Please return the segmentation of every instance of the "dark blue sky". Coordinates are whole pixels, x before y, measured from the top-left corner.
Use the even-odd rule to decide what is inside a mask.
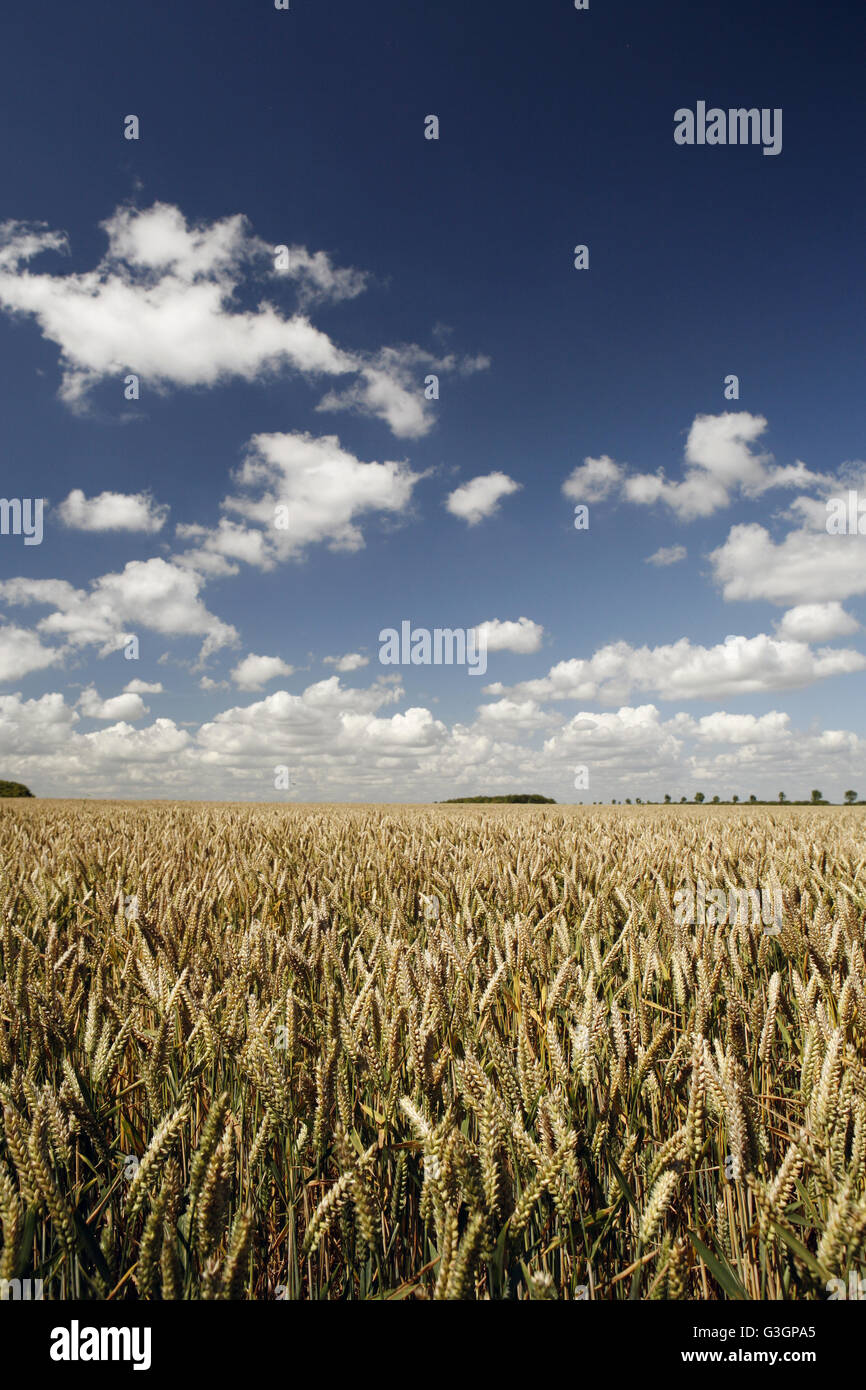
[[[99,372],[76,410],[59,397],[62,345],[34,312],[0,315],[5,496],[47,498],[43,545],[0,536],[0,577],[67,580],[81,590],[134,562],[180,555],[176,524],[215,529],[248,441],[259,433],[335,434],[358,461],[404,461],[420,478],[406,507],[357,517],[366,545],[346,552],[315,541],[287,561],[202,579],[201,602],[238,634],[201,669],[231,689],[202,690],[192,662],[201,640],[168,628],[146,642],[133,676],[165,685],[133,732],[165,717],[189,731],[187,790],[197,788],[200,723],[284,689],[294,696],[333,674],[323,656],[365,652],[371,663],[340,680],[361,691],[378,679],[377,633],[405,618],[429,628],[528,618],[545,630],[536,651],[491,651],[488,680],[509,688],[613,644],[713,648],[729,635],[773,637],[786,609],[829,603],[827,642],[856,653],[863,641],[844,632],[836,608],[860,621],[866,571],[837,588],[829,580],[770,603],[753,575],[742,598],[726,597],[711,559],[737,525],[761,525],[778,546],[800,522],[782,515],[800,495],[823,499],[829,484],[751,492],[732,486],[726,505],[693,519],[671,504],[635,505],[617,486],[592,506],[590,532],[576,534],[563,482],[585,459],[609,456],[629,472],[683,479],[686,442],[695,417],[737,411],[768,421],[752,449],[835,479],[864,455],[863,60],[866,13],[850,5],[590,3],[402,3],[294,0],[288,13],[257,3],[112,5],[18,7],[5,17],[0,76],[5,141],[0,149],[0,218],[66,232],[69,254],[48,250],[28,265],[33,275],[74,276],[93,271],[107,251],[103,223],[123,207],[173,206],[192,227],[241,213],[262,243],[301,245],[369,275],[363,295],[312,306],[311,321],[343,350],[363,357],[403,345],[491,360],[483,371],[445,374],[429,431],[397,437],[379,415],[316,409],[331,382],[282,368],[208,385],[143,381],[140,403],[124,403],[118,371]],[[305,795],[421,799],[454,784],[530,778],[562,800],[581,735],[564,727],[579,712],[656,705],[659,721],[783,711],[800,731],[848,730],[853,741],[807,764],[839,790],[847,759],[858,766],[862,677],[854,663],[828,678],[802,653],[770,649],[756,669],[684,683],[665,657],[665,675],[595,698],[578,690],[559,702],[544,688],[491,697],[535,706],[476,721],[484,683],[451,669],[404,669],[405,696],[369,719],[421,707],[446,726],[406,744],[377,725],[332,776],[321,761],[334,730],[307,744],[293,708],[261,713],[284,729]],[[735,758],[745,754],[753,778],[802,775],[785,739],[712,745],[672,728],[630,751],[617,726],[598,761],[597,795],[658,794],[703,773],[741,794]],[[697,104],[783,109],[784,146],[777,158],[751,147],[683,148],[673,143],[674,110]],[[131,671],[78,638],[57,660],[33,669],[11,660],[3,693],[32,701],[56,689],[70,707],[91,682],[105,699],[121,693]],[[75,529],[57,510],[71,490],[152,495],[171,515],[159,533]],[[170,794],[152,769],[132,784],[91,738],[44,788]],[[214,753],[202,794],[263,794],[254,768],[278,760],[267,732],[260,752]],[[458,485],[495,471],[521,485],[494,513],[471,527],[442,505]],[[230,672],[247,652],[279,657],[296,672],[241,695]],[[252,311],[266,298],[286,318],[296,311],[294,287],[251,279],[238,288],[232,307]],[[33,630],[50,610],[10,601],[8,623]],[[113,726],[81,709],[66,729],[73,741]],[[646,565],[653,551],[684,544],[688,557],[671,566]],[[9,752],[30,769],[13,707]],[[140,116],[141,139],[122,139],[126,114]],[[723,399],[726,374],[740,376],[739,403]],[[590,246],[590,270],[573,269],[575,244]],[[440,140],[423,139],[426,114],[439,115]],[[455,742],[455,725],[471,730],[472,754]],[[812,614],[810,652],[827,646]]]

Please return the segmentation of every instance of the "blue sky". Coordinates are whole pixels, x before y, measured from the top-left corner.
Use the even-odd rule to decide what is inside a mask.
[[[405,801],[530,789],[567,801],[705,793],[803,796],[866,786],[863,714],[865,538],[826,532],[826,500],[864,487],[862,103],[857,102],[866,19],[846,5],[730,4],[711,12],[685,3],[493,4],[322,3],[113,6],[98,2],[12,13],[0,62],[5,141],[0,152],[0,340],[5,499],[45,499],[42,544],[0,534],[0,769],[42,794]],[[483,629],[488,651],[483,679],[459,665],[382,666],[379,633],[406,620],[417,628]],[[698,105],[783,112],[783,147],[677,145],[674,112]],[[274,789],[275,767],[291,769],[290,790]],[[574,246],[589,247],[589,269],[574,269]],[[573,527],[577,503],[589,506],[589,529]],[[139,376],[140,399],[123,398],[128,374]],[[289,246],[289,271],[275,270],[276,246]],[[139,139],[123,138],[127,115],[139,116]],[[439,117],[439,140],[424,139],[428,114]],[[429,374],[439,376],[439,400],[424,399]],[[273,525],[279,501],[288,505],[288,530]],[[739,399],[724,398],[727,375],[739,377]]]

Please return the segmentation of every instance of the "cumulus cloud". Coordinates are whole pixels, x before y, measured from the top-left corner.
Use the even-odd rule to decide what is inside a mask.
[[[401,688],[378,681],[367,690],[353,690],[342,686],[336,675],[310,686],[298,696],[281,689],[248,706],[237,706],[223,712],[200,728],[196,741],[205,761],[239,769],[247,765],[249,759],[277,762],[290,757],[321,760],[323,768],[332,760],[352,750],[356,753],[368,737],[383,739],[382,729],[376,730],[378,710],[400,698]],[[415,714],[396,725],[395,738],[416,726]]]
[[[667,567],[687,559],[687,550],[685,546],[679,544],[669,547],[663,547],[644,559],[646,563],[659,567]]]
[[[53,751],[60,750],[68,756],[73,725],[79,720],[79,714],[67,705],[61,693],[51,692],[36,699],[24,700],[19,693],[0,697],[0,754],[6,759],[16,760],[16,766],[26,766],[30,769]]]
[[[782,638],[808,642],[826,641],[836,637],[848,635],[858,630],[860,625],[836,600],[823,603],[810,603],[798,605],[788,610],[776,626],[777,633]]]
[[[710,649],[683,638],[673,644],[636,648],[623,641],[606,645],[588,659],[569,659],[553,666],[546,677],[521,683],[508,690],[499,683],[486,688],[487,693],[557,700],[597,700],[608,705],[626,700],[634,690],[652,692],[666,700],[711,699],[802,687],[822,678],[866,669],[866,657],[854,650],[826,648],[814,650],[804,642],[785,640],[761,634],[755,637],[731,636]]]
[[[159,682],[149,683],[137,678],[128,682],[124,687],[124,693],[149,694],[159,694],[164,693],[162,684]]]
[[[276,657],[250,653],[237,664],[230,673],[233,681],[241,689],[252,691],[260,689],[266,683],[279,676],[290,676],[295,668]]]
[[[732,526],[724,543],[709,555],[714,577],[727,600],[763,599],[786,607],[840,600],[866,592],[866,546],[858,535],[831,535],[824,531],[801,529],[790,531],[780,543],[774,542],[768,530],[758,523]]]
[[[621,482],[625,473],[625,469],[608,456],[604,455],[596,458],[587,457],[581,465],[576,466],[562,486],[563,493],[574,501],[584,503],[592,503],[605,500]]]
[[[91,685],[83,691],[77,703],[77,707],[85,718],[118,721],[133,721],[141,718],[149,712],[139,693],[126,691],[120,695],[104,699],[100,697],[95,687]]]
[[[344,688],[336,675],[308,687],[300,696],[278,691],[251,704],[229,708],[197,727],[179,728],[171,719],[158,719],[136,730],[128,717],[84,735],[76,731],[81,714],[107,719],[109,701],[100,701],[95,691],[85,691],[78,708],[68,706],[59,692],[26,702],[18,695],[0,697],[0,755],[8,775],[39,784],[40,794],[211,796],[251,795],[260,799],[274,798],[274,765],[285,761],[303,773],[303,782],[319,786],[324,797],[332,786],[336,795],[357,796],[358,788],[375,783],[383,793],[396,775],[418,776],[427,759],[448,742],[448,730],[425,709],[413,708],[388,716],[383,711],[402,697],[401,688],[379,679],[367,691]]]
[[[404,754],[408,750],[423,754],[435,748],[448,734],[445,725],[433,717],[428,709],[413,706],[404,712],[385,718],[345,712],[340,719],[342,737],[351,741],[355,747],[368,750],[371,755]]]
[[[342,350],[301,311],[315,301],[354,298],[365,286],[363,272],[335,267],[325,252],[291,246],[286,271],[277,271],[273,248],[254,235],[242,214],[189,226],[179,208],[160,202],[147,209],[120,207],[101,225],[108,238],[108,250],[93,271],[61,274],[34,271],[29,264],[41,253],[69,251],[66,236],[41,224],[7,222],[0,226],[0,310],[36,321],[44,338],[58,346],[62,373],[60,397],[73,408],[82,408],[96,383],[132,372],[144,378],[152,391],[212,386],[231,379],[256,380],[290,369],[311,380],[317,377],[348,380],[346,389],[328,397],[328,409],[351,407],[384,420],[397,436],[420,437],[431,429],[435,418],[412,368],[424,362],[437,372],[478,369],[479,359],[437,358],[412,345],[364,353]],[[301,308],[288,316],[267,297],[250,310],[236,307],[242,291],[264,282],[275,297],[286,282],[297,287]]]
[[[134,785],[142,780],[136,773],[137,765],[149,766],[152,778],[168,759],[175,757],[192,744],[191,735],[184,729],[179,729],[171,719],[158,718],[149,726],[136,731],[128,722],[122,721],[107,728],[82,735],[82,743],[75,742],[72,752],[79,767],[85,770],[93,766],[104,768],[112,763],[126,763],[129,770],[129,780]],[[164,779],[167,787],[178,779],[170,776]]]
[[[446,507],[451,514],[460,518],[472,526],[497,513],[500,501],[520,489],[521,485],[502,472],[496,471],[486,475],[477,476],[450,493],[446,500]]]
[[[703,783],[706,793],[747,798],[750,794],[775,799],[779,785],[788,786],[790,795],[796,795],[795,786],[806,796],[816,777],[835,779],[839,787],[850,785],[851,774],[866,772],[866,740],[847,730],[804,731],[793,728],[788,714],[775,710],[761,716],[732,714],[721,709],[696,721],[683,712],[664,720],[656,707],[651,704],[602,713],[581,711],[543,744],[545,757],[588,769],[591,789],[585,796],[641,793],[659,800],[665,791],[691,796]]]
[[[637,707],[622,706],[615,712],[592,713],[581,711],[544,743],[544,752],[549,757],[570,762],[590,770],[590,787],[602,777],[636,776],[641,784],[678,764],[690,722],[684,714],[668,721],[663,721],[656,706],[649,704]]]
[[[369,658],[359,653],[349,653],[339,657],[333,656],[327,656],[323,658],[323,664],[332,665],[338,673],[349,673],[359,669],[369,664]]]
[[[277,562],[275,546],[270,542],[267,533],[222,517],[216,527],[209,527],[200,523],[181,523],[176,528],[177,539],[198,542],[193,547],[172,557],[175,563],[184,568],[194,569],[209,577],[222,577],[239,573],[239,561],[265,570],[272,568]]]
[[[173,636],[203,636],[202,659],[238,638],[234,628],[209,612],[199,595],[204,580],[196,573],[157,557],[144,561],[129,561],[122,572],[104,575],[93,581],[89,592],[75,588],[65,580],[16,578],[0,582],[0,600],[13,605],[33,604],[52,607],[55,611],[37,623],[37,630],[48,637],[59,637],[71,647],[98,646],[103,656],[117,649],[142,628]]]
[[[477,626],[478,640],[485,645],[488,652],[507,650],[520,654],[530,654],[540,650],[544,632],[543,626],[525,617],[521,617],[514,621],[487,620]]]
[[[738,495],[755,498],[772,488],[801,486],[828,481],[823,475],[814,474],[801,463],[785,467],[772,467],[772,455],[753,448],[767,429],[767,419],[745,412],[727,412],[720,415],[698,415],[692,424],[685,448],[685,473],[682,482],[669,482],[661,469],[655,474],[637,474],[625,479],[624,492],[627,499],[638,504],[664,503],[684,522],[705,517],[726,506]]]
[[[696,723],[694,732],[697,738],[706,743],[727,743],[735,745],[777,743],[790,737],[790,718],[785,712],[773,711],[761,716],[749,714],[734,714],[722,711],[718,711],[700,718]]]
[[[178,536],[198,543],[176,558],[178,563],[208,573],[232,572],[238,560],[267,571],[288,558],[299,558],[309,546],[325,542],[332,550],[356,551],[365,545],[360,519],[377,513],[394,516],[408,511],[414,487],[421,477],[402,462],[364,463],[342,447],[337,436],[314,437],[307,433],[256,434],[249,442],[243,463],[234,476],[237,491],[223,500],[222,509],[240,520],[223,517],[216,528],[187,524],[177,528]]]
[[[832,483],[830,476],[813,472],[802,462],[784,466],[775,465],[770,454],[756,447],[767,429],[767,419],[747,412],[726,412],[719,415],[697,415],[691,426],[685,448],[684,475],[681,481],[670,481],[662,468],[654,473],[631,472],[606,455],[586,459],[583,465],[575,469],[563,485],[563,492],[579,501],[602,501],[614,492],[635,505],[664,504],[684,523],[706,517],[731,504],[737,497],[756,498],[773,488],[826,487]]]
[[[12,624],[0,624],[0,682],[17,681],[30,673],[61,664],[63,659],[61,648],[45,646],[36,633]]]
[[[590,772],[589,799],[695,791],[775,796],[780,784],[792,794],[835,781],[839,791],[866,774],[866,741],[846,729],[795,730],[786,714],[740,715],[720,710],[696,720],[682,711],[664,719],[654,705],[625,706],[599,713],[582,709],[569,720],[543,710],[533,698],[503,699],[481,707],[473,724],[448,724],[421,706],[389,712],[386,707],[402,701],[403,691],[379,678],[367,690],[344,688],[336,675],[293,696],[283,689],[246,705],[237,704],[198,726],[180,727],[167,718],[137,728],[127,719],[81,734],[80,712],[56,692],[27,702],[19,694],[0,697],[0,755],[7,775],[26,782],[42,795],[154,796],[273,800],[275,765],[287,764],[293,773],[293,794],[304,800],[416,800],[519,789],[543,791],[561,801],[575,800],[574,771],[579,764]]]
[[[5,764],[42,795],[119,794],[172,794],[176,788],[195,795],[195,774],[192,765],[183,766],[179,755],[194,742],[189,733],[163,718],[140,730],[125,721],[84,734],[77,731],[81,715],[56,691],[35,700],[23,700],[20,695],[0,697],[0,756]]]
[[[89,500],[81,489],[74,489],[58,507],[59,518],[68,528],[94,532],[123,531],[155,533],[162,529],[168,514],[168,506],[156,504],[149,493],[127,494],[105,491]]]
[[[561,722],[559,716],[544,711],[535,700],[529,699],[518,701],[504,698],[492,703],[480,706],[478,712],[478,719],[481,727],[489,726],[497,729],[500,734],[504,728],[516,734],[536,731]]]

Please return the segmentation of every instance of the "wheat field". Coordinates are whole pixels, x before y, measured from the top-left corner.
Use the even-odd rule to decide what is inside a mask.
[[[832,1282],[862,1268],[866,1238],[866,836],[861,812],[839,809],[323,807],[37,802],[0,807],[0,1218],[0,1279],[40,1278],[49,1299],[826,1299]],[[779,922],[682,920],[675,894],[698,879],[717,891],[766,886],[782,895]]]

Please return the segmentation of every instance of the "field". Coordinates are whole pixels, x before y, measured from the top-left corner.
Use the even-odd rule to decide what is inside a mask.
[[[35,802],[0,807],[0,1215],[0,1279],[41,1278],[46,1298],[245,1299],[827,1299],[866,1264],[866,834],[859,810],[498,807],[375,808]],[[764,890],[781,908],[765,922],[718,906],[733,889]],[[684,914],[677,893],[700,880],[716,908]]]

